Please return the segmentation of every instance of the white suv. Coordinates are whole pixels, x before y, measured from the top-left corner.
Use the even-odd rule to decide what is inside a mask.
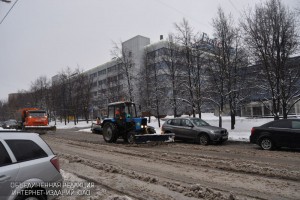
[[[38,134],[32,133],[0,132],[0,199],[9,200],[36,200],[53,199],[60,193],[62,186],[63,179],[60,171],[58,158],[52,151],[48,145],[40,138]]]

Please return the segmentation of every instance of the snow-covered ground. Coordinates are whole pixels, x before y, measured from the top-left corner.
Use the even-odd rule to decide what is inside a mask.
[[[223,127],[227,129],[229,133],[229,140],[240,141],[249,141],[250,132],[252,127],[259,126],[263,124],[273,120],[272,118],[254,118],[236,117],[236,123],[234,131],[230,129],[230,117],[228,116],[224,116],[222,117],[223,121]],[[70,123],[66,125],[63,123],[57,122],[56,126],[57,126],[58,129],[63,129],[74,128],[74,127],[80,128],[80,131],[91,132],[90,128],[91,124],[91,122],[88,123],[84,122],[80,122],[75,127],[74,123],[75,122],[70,122]],[[213,113],[203,113],[202,115],[202,119],[214,126],[218,126],[219,120],[218,122],[218,117],[213,115]],[[162,132],[158,126],[158,122],[156,118],[152,116],[151,120],[151,124],[150,122],[149,125],[154,127],[155,128],[157,133],[158,133]],[[161,125],[163,124],[166,119],[174,117],[172,116],[167,116],[167,117],[161,120]],[[51,122],[52,125],[54,125],[54,122]]]

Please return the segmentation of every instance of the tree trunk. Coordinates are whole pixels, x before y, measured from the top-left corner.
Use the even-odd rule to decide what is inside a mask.
[[[158,103],[159,103],[157,96],[156,99],[156,107],[157,113],[158,125],[160,128],[160,116]]]
[[[283,117],[285,119],[287,119],[287,114],[288,116],[287,109],[287,105],[284,101],[282,105]]]
[[[174,114],[174,117],[177,117],[177,105],[175,97],[174,99],[173,97],[174,101],[174,106],[173,104],[174,108],[174,112],[173,110]]]
[[[222,121],[223,107],[223,97],[221,97],[221,101],[219,109],[219,127],[222,128]]]
[[[222,119],[221,110],[219,113],[219,127],[222,128]]]
[[[231,111],[231,130],[234,130],[235,128],[235,116],[236,118],[235,112]]]

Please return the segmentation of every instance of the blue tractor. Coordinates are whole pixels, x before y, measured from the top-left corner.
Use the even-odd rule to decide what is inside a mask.
[[[147,126],[147,119],[142,117],[137,117],[136,108],[134,102],[116,102],[108,104],[108,115],[106,119],[104,119],[101,125],[103,137],[106,142],[111,143],[116,142],[118,138],[123,138],[125,142],[130,143],[146,143],[152,141],[174,141],[174,134],[154,134],[156,133],[154,128],[150,126]]]

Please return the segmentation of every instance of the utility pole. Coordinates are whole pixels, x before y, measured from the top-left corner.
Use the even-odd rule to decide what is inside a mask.
[[[8,15],[18,1],[19,0],[16,0],[9,10],[3,18],[0,23],[1,26],[2,23]],[[7,3],[11,3],[11,0],[0,0],[1,1]]]

